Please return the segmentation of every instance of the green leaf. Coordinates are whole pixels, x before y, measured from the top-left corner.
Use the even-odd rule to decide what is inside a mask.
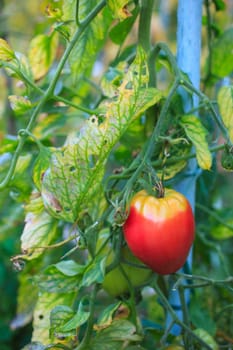
[[[191,301],[190,308],[190,319],[191,321],[196,327],[201,328],[210,334],[214,336],[216,331],[216,325],[215,323],[211,317],[207,309],[204,309],[203,305],[200,305],[200,301],[198,297],[193,297]]]
[[[226,3],[222,0],[213,0],[214,6],[215,4],[216,11],[220,11],[225,9],[226,7]]]
[[[214,219],[211,227],[210,233],[212,237],[218,240],[228,239],[233,237],[233,211],[231,207],[229,207],[216,212],[216,215],[224,222],[222,223],[216,223],[216,219],[215,221]]]
[[[12,109],[13,109],[16,114],[21,115],[27,113],[30,109],[31,111],[32,105],[31,101],[26,98],[22,96],[11,95],[9,96],[8,97],[9,101]]]
[[[134,1],[124,0],[107,0],[107,4],[109,7],[115,18],[122,20],[123,20],[131,16],[130,8],[126,5],[132,4],[133,2]]]
[[[231,142],[233,143],[233,86],[224,86],[220,88],[217,99],[218,101],[220,113],[224,124],[228,131]]]
[[[82,299],[79,303],[78,309],[76,314],[60,328],[64,332],[68,332],[72,330],[75,330],[85,323],[88,319],[90,315],[90,313],[89,311],[85,311],[84,308],[83,300]],[[85,296],[84,298],[86,299]]]
[[[196,155],[198,164],[202,169],[206,170],[210,170],[212,163],[212,159],[211,154],[209,150],[207,141],[206,140],[207,131],[206,130],[199,119],[195,116],[191,115],[185,115],[181,117],[181,126],[183,127],[188,138],[193,144],[196,150]]]
[[[58,43],[58,37],[56,33],[52,33],[50,36],[42,34],[40,34],[33,38],[30,43],[28,56],[35,81],[41,78],[47,73],[51,66],[56,56],[57,47]]]
[[[41,183],[44,173],[49,166],[51,161],[52,153],[52,149],[44,146],[40,145],[39,154],[34,164],[33,173],[33,180],[37,188],[37,189],[41,190]]]
[[[102,256],[98,257],[88,265],[85,271],[81,284],[81,286],[83,286],[87,287],[94,283],[102,283],[104,279],[105,271],[105,265],[107,257],[100,257]]]
[[[195,330],[194,329],[194,333],[205,342],[209,345],[212,350],[217,350],[219,349],[218,345],[212,336],[207,332],[203,329],[199,328]]]
[[[212,47],[211,54],[211,64],[212,62],[211,70],[212,74],[213,74],[221,78],[225,77],[232,73],[233,69],[233,28],[230,28],[227,30],[220,36],[218,38],[214,43]]]
[[[5,61],[10,61],[15,58],[15,56],[14,52],[9,45],[6,40],[0,38],[0,60]]]
[[[28,199],[29,194],[31,193],[32,185],[31,179],[31,175],[28,170],[29,170],[31,164],[32,158],[32,154],[27,154],[22,156],[22,155],[18,158],[15,170],[14,175],[11,180],[9,186],[11,187],[14,198],[20,201],[22,200]]]
[[[74,298],[73,294],[69,293],[62,294],[50,293],[40,293],[38,299],[34,312],[33,323],[33,327],[32,342],[40,342],[45,345],[51,343],[52,339],[50,337],[50,316],[51,310],[55,308],[56,306],[61,305],[71,306]]]
[[[95,18],[86,29],[79,40],[74,47],[69,58],[69,62],[73,81],[76,83],[83,77],[88,77],[92,71],[93,65],[100,50],[103,46],[106,40],[108,31],[111,23],[112,19],[111,13],[106,6]],[[90,12],[96,4],[96,0],[81,0],[79,4],[79,16],[80,20],[84,19]]]
[[[91,116],[84,124],[78,136],[68,143],[61,149],[53,153],[50,166],[45,173],[42,182],[42,196],[45,206],[50,213],[54,216],[70,222],[75,222],[83,210],[91,210],[99,204],[103,197],[102,183],[105,165],[111,151],[132,123],[151,106],[158,102],[162,98],[162,94],[156,89],[147,87],[148,81],[148,73],[145,54],[142,49],[139,49],[135,60],[124,74],[124,78],[116,90],[116,96],[103,101],[99,108],[101,115],[101,119],[96,116]]]
[[[75,261],[71,260],[66,260],[68,261],[62,261],[56,264],[55,265],[56,268],[65,275],[68,276],[73,276],[82,275],[84,272],[86,268],[84,265],[77,264]]]
[[[21,248],[24,254],[24,258],[28,260],[34,259],[42,254],[45,250],[48,245],[49,245],[56,235],[57,231],[57,223],[48,213],[43,210],[38,212],[27,212],[25,219],[25,224],[23,232],[21,236]],[[33,199],[36,200],[36,198]]]

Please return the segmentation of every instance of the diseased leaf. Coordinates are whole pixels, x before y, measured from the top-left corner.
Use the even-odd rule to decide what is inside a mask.
[[[231,142],[233,143],[233,86],[224,86],[220,88],[218,95],[218,101],[220,113],[224,124],[228,131]]]
[[[59,305],[52,309],[50,316],[50,336],[53,341],[57,339],[58,338],[60,339],[65,337],[66,338],[71,336],[75,336],[76,332],[76,330],[68,331],[63,331],[61,330],[62,326],[66,323],[74,316],[75,312],[69,307],[65,305]]]
[[[109,305],[105,308],[104,309],[101,314],[98,318],[97,323],[95,326],[95,330],[100,330],[109,326],[110,326],[114,319],[114,316],[116,312],[120,307],[122,304],[122,302],[117,302],[117,303]]]
[[[34,312],[33,319],[33,327],[32,342],[40,342],[45,345],[50,343],[53,341],[50,337],[50,316],[51,310],[53,310],[56,306],[61,305],[71,306],[73,302],[74,295],[71,293],[60,294],[52,293],[40,293],[38,299]]]
[[[184,129],[187,136],[194,146],[196,150],[196,155],[198,164],[202,169],[206,170],[210,170],[212,163],[212,159],[211,154],[209,150],[207,141],[206,140],[207,132],[206,130],[199,119],[195,116],[191,115],[185,115],[181,117],[181,124]]]
[[[47,73],[51,66],[56,56],[56,53],[58,41],[58,37],[56,33],[52,33],[50,36],[42,34],[40,34],[33,38],[30,44],[28,56],[35,81],[41,78]]]
[[[211,54],[211,70],[212,74],[213,74],[221,78],[225,77],[232,73],[233,69],[233,28],[230,28],[227,30],[220,36],[218,38],[215,42],[212,47]]]
[[[78,290],[81,286],[80,283],[82,279],[82,274],[78,275],[71,275],[71,276],[63,274],[56,266],[57,265],[50,265],[39,275],[34,277],[34,279],[38,286],[40,290],[45,291],[43,292],[56,293],[58,294],[63,293],[71,293]]]
[[[131,16],[132,16],[130,9],[130,5],[134,6],[133,5],[133,1],[125,0],[107,0],[107,4],[112,12],[115,18],[122,20],[123,20]]]
[[[99,108],[101,116],[99,117],[93,115],[86,121],[78,136],[68,143],[62,148],[53,153],[50,166],[45,173],[42,182],[42,197],[47,210],[54,216],[71,222],[75,222],[83,210],[90,209],[100,202],[103,197],[102,182],[105,164],[112,149],[132,123],[147,109],[156,103],[162,98],[162,94],[156,89],[147,87],[148,81],[148,74],[145,54],[140,48],[138,54],[134,62],[124,74],[124,78],[116,90],[116,97],[103,101]]]

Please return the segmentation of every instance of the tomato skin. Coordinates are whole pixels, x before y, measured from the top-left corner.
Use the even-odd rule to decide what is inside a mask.
[[[164,197],[158,198],[148,194],[145,190],[138,192],[132,199],[130,205],[129,215],[123,227],[125,239],[132,253],[154,271],[162,275],[170,274],[175,272],[181,268],[185,262],[194,239],[195,223],[191,207],[188,201],[182,194],[171,189],[165,189]]]

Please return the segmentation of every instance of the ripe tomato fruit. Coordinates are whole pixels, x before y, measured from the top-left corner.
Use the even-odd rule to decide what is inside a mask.
[[[162,275],[170,274],[175,272],[183,266],[185,262],[194,239],[195,223],[191,207],[187,199],[180,193],[174,190],[165,188],[163,197],[159,198],[149,194],[144,190],[137,193],[132,199],[130,204],[129,215],[123,227],[124,236],[128,246],[134,255],[148,266],[154,271]]]
[[[141,261],[136,258],[130,251],[126,245],[121,251],[121,260],[122,258],[121,266],[123,269],[133,287],[138,287],[144,285],[148,281],[152,274],[152,270],[148,269],[139,268],[136,266],[130,265],[124,262],[138,265],[142,265]],[[114,297],[119,296],[129,291],[129,286],[127,281],[124,275],[119,267],[117,267],[106,274],[102,285],[104,290],[110,295]],[[111,243],[108,243],[101,252],[101,255],[107,256],[106,266],[108,266],[114,261],[115,255]],[[98,239],[97,245],[99,248],[107,238],[109,233],[103,232]]]

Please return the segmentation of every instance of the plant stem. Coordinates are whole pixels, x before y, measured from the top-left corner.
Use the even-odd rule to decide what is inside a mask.
[[[189,328],[184,322],[179,319],[169,302],[159,287],[156,281],[153,283],[153,287],[155,290],[162,303],[166,309],[171,315],[174,321],[182,327],[184,331],[188,333],[191,337],[195,339],[204,347],[209,350],[213,349],[206,343]]]
[[[149,52],[151,47],[151,37],[150,33],[151,29],[151,22],[152,14],[153,10],[154,0],[142,0],[141,2],[141,6],[139,24],[138,43],[142,46],[145,51],[145,52]]]
[[[233,225],[230,224],[226,222],[227,221],[223,219],[219,216],[212,210],[211,210],[203,205],[199,203],[195,203],[196,207],[203,211],[214,218],[214,219],[220,223],[224,226],[228,228],[228,229],[233,231]]]
[[[42,97],[40,101],[33,111],[29,122],[25,130],[30,132],[33,127],[37,117],[45,103],[48,100],[53,96],[53,93],[63,68],[73,48],[88,25],[93,20],[106,4],[106,0],[102,0],[89,14],[84,21],[81,22],[79,27],[74,34],[73,38],[69,43],[57,67],[56,71],[50,84],[48,88]],[[16,150],[14,154],[7,174],[4,180],[0,184],[0,190],[6,187],[9,183],[13,175],[17,162],[22,150],[26,140],[27,136],[26,134],[20,137]]]

